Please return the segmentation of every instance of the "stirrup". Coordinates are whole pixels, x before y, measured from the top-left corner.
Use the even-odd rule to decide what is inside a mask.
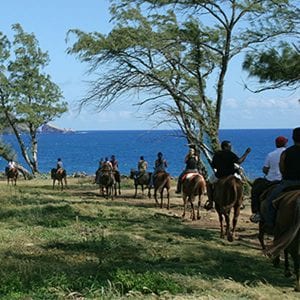
[[[213,202],[212,202],[208,200],[207,200],[204,206],[205,209],[207,210],[211,210],[213,207]]]
[[[260,214],[256,213],[257,214],[253,214],[250,218],[250,221],[254,223],[257,223],[261,221],[261,219]]]

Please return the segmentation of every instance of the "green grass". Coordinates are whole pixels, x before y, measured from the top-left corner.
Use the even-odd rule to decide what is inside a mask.
[[[69,184],[69,188],[63,191],[53,190],[49,178],[29,181],[19,181],[17,187],[7,186],[5,181],[0,181],[0,257],[1,261],[0,278],[0,299],[158,299],[296,299],[300,296],[293,291],[294,279],[284,278],[282,269],[274,269],[269,262],[253,244],[239,241],[231,243],[220,239],[218,229],[201,227],[201,219],[198,226],[191,226],[190,222],[182,222],[180,218],[175,218],[162,213],[162,210],[155,208],[153,200],[129,198],[133,191],[128,192],[112,201],[99,197],[97,188],[90,180],[72,179]],[[132,188],[131,182],[125,180],[123,188]]]

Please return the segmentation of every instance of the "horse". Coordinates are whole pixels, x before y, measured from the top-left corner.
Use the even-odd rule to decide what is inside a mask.
[[[273,257],[279,256],[280,252],[284,249],[286,258],[289,253],[293,259],[294,267],[294,271],[296,278],[295,291],[300,292],[300,278],[299,274],[300,254],[300,190],[292,190],[290,191],[284,192],[275,199],[274,198],[273,204],[277,209],[276,219],[275,223],[274,232],[274,238],[273,243],[270,248],[266,249],[266,255]],[[288,264],[286,259],[285,269],[285,274],[289,276]]]
[[[100,193],[105,194],[106,198],[109,198],[110,195],[113,201],[114,193],[115,195],[117,194],[115,182],[115,179],[111,169],[106,165],[104,165],[101,169],[101,171],[98,176],[98,181],[100,189]],[[113,189],[115,190],[115,194],[114,192],[113,194]]]
[[[264,219],[267,213],[268,213],[267,209],[267,202],[265,201],[268,196],[276,186],[276,182],[266,187],[259,197],[259,209],[261,216],[262,216],[260,221],[259,222],[259,228],[258,239],[260,243],[263,250],[265,252],[267,247],[266,247],[264,238],[266,233],[272,235],[274,234],[274,228],[266,228]],[[284,257],[285,275],[286,277],[290,277],[291,275],[288,256],[288,252],[284,249]],[[275,256],[274,256],[272,260],[273,265],[274,267],[278,267],[280,263],[280,256],[279,254]]]
[[[226,223],[226,232],[227,240],[231,242],[234,240],[235,231],[238,219],[240,213],[240,209],[243,201],[243,188],[242,181],[234,176],[236,175],[231,175],[220,179],[216,182],[213,194],[213,198],[215,202],[215,207],[219,217],[220,227],[221,228],[220,237],[224,239],[223,219],[223,215]],[[233,207],[234,213],[232,224],[232,230],[230,230],[230,212]]]
[[[58,181],[58,185],[60,185],[61,186],[61,190],[63,190],[64,183],[66,187],[67,185],[67,174],[65,169],[59,168],[60,169],[53,168],[51,171],[51,178],[53,181],[53,190],[54,188],[56,179]]]
[[[144,187],[145,185],[148,189],[148,196],[150,192],[149,184],[150,186],[151,173],[149,172],[145,172],[141,174],[137,173],[139,172],[131,168],[130,172],[130,176],[129,177],[134,180],[135,191],[134,198],[136,198],[138,185],[140,185],[142,190],[142,194],[144,194]]]
[[[19,173],[17,168],[13,168],[9,169],[7,167],[6,172],[7,180],[7,184],[11,183],[10,182],[16,186],[18,176],[18,172]]]
[[[182,194],[184,206],[184,209],[182,217],[183,219],[185,216],[186,209],[187,205],[187,202],[190,202],[192,210],[191,217],[192,221],[196,219],[195,215],[195,211],[193,202],[194,202],[196,196],[198,196],[197,217],[198,221],[200,218],[200,214],[201,196],[203,195],[206,188],[206,183],[203,177],[203,176],[198,173],[188,173],[183,176],[182,181]]]
[[[121,176],[119,171],[117,170],[113,170],[113,174],[115,181],[115,196],[117,196],[117,192],[118,190],[118,194],[121,195]]]
[[[159,205],[157,198],[157,192],[160,193],[161,202],[160,204],[160,208],[163,208],[163,193],[165,188],[167,192],[167,209],[171,208],[170,207],[170,196],[171,178],[168,172],[160,171],[154,177],[154,198],[157,206],[158,205]],[[151,196],[151,188],[149,188],[149,194],[148,192],[149,199]]]

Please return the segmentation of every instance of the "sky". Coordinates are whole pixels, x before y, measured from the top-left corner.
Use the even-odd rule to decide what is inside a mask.
[[[69,29],[79,29],[86,32],[92,32],[96,31],[105,34],[109,33],[113,25],[110,21],[109,6],[109,0],[53,0],[49,1],[43,0],[11,0],[7,1],[1,0],[0,31],[12,40],[13,34],[11,26],[16,23],[20,23],[26,33],[34,33],[42,50],[48,52],[50,59],[50,63],[46,70],[56,84],[60,87],[69,106],[69,111],[53,122],[56,126],[78,130],[125,130],[148,129],[171,129],[167,124],[157,127],[155,118],[146,119],[143,112],[132,105],[131,99],[124,99],[121,103],[112,106],[106,111],[98,112],[90,108],[83,109],[79,114],[78,107],[78,102],[88,92],[88,77],[86,73],[88,66],[82,63],[73,55],[69,55],[65,52],[71,44],[66,42],[66,36]],[[225,84],[224,97],[221,116],[221,129],[292,128],[300,126],[300,95],[299,90],[294,92],[278,90],[255,94],[244,89],[243,82],[248,82],[247,73],[242,71],[241,65],[242,57],[233,60],[229,68]]]

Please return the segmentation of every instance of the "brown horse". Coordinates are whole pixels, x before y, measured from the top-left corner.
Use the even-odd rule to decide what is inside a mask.
[[[62,191],[65,183],[65,186],[67,186],[67,175],[66,170],[65,170],[61,168],[59,169],[53,168],[51,171],[51,178],[53,181],[53,190],[54,188],[56,179],[58,181],[58,185],[62,186],[61,187],[61,189]]]
[[[160,172],[158,172],[154,177],[154,198],[157,206],[158,205],[159,205],[157,198],[157,192],[160,193],[161,202],[160,204],[160,208],[163,208],[163,193],[165,188],[167,192],[167,209],[171,208],[170,207],[170,196],[171,178],[169,174],[169,173],[162,171]],[[151,190],[149,187],[149,191],[148,196],[151,197]]]
[[[7,183],[8,185],[10,182],[16,186],[18,176],[18,172],[19,173],[17,168],[13,168],[9,169],[6,169]]]
[[[113,173],[113,174],[115,181],[115,196],[117,196],[117,192],[118,190],[118,194],[121,195],[121,176],[119,171],[118,170],[114,170]]]
[[[195,215],[195,211],[193,202],[194,202],[196,196],[198,196],[197,217],[198,221],[200,218],[200,214],[201,196],[203,195],[206,188],[206,183],[203,177],[203,176],[198,173],[188,173],[182,177],[182,185],[184,209],[182,217],[183,219],[185,216],[186,209],[188,201],[191,205],[192,211],[191,215],[191,219],[194,220],[196,219]]]
[[[237,223],[240,212],[240,208],[242,204],[243,200],[243,188],[241,180],[240,180],[233,175],[219,179],[215,185],[213,196],[215,203],[215,207],[219,217],[221,232],[220,234],[221,238],[224,238],[223,220],[223,215],[226,223],[226,234],[228,241],[232,242],[234,238]],[[234,213],[232,224],[232,230],[230,230],[230,212],[233,207]]]
[[[109,198],[110,195],[111,197],[112,201],[115,193],[115,195],[117,194],[115,182],[115,179],[111,169],[106,165],[105,165],[101,168],[101,172],[99,172],[98,177],[98,181],[100,189],[100,193],[105,194],[103,195],[107,197],[105,198]],[[113,190],[114,188],[115,192],[113,194]]]
[[[299,274],[300,254],[300,190],[294,190],[283,193],[272,202],[277,209],[277,213],[274,231],[274,238],[272,246],[268,249],[267,248],[266,254],[270,256],[278,256],[283,249],[286,254],[286,260],[287,258],[287,253],[291,255],[294,263],[294,271],[296,276],[296,280],[295,291],[300,292],[300,278]],[[290,272],[285,268],[286,276]],[[286,268],[288,267],[288,263],[286,261]]]
[[[131,169],[129,177],[134,180],[135,191],[134,198],[136,198],[137,194],[137,188],[140,184],[142,190],[142,194],[144,194],[144,187],[145,185],[148,189],[148,195],[150,191],[149,185],[150,185],[151,174],[153,173],[146,172],[142,174],[139,174],[137,170]]]

